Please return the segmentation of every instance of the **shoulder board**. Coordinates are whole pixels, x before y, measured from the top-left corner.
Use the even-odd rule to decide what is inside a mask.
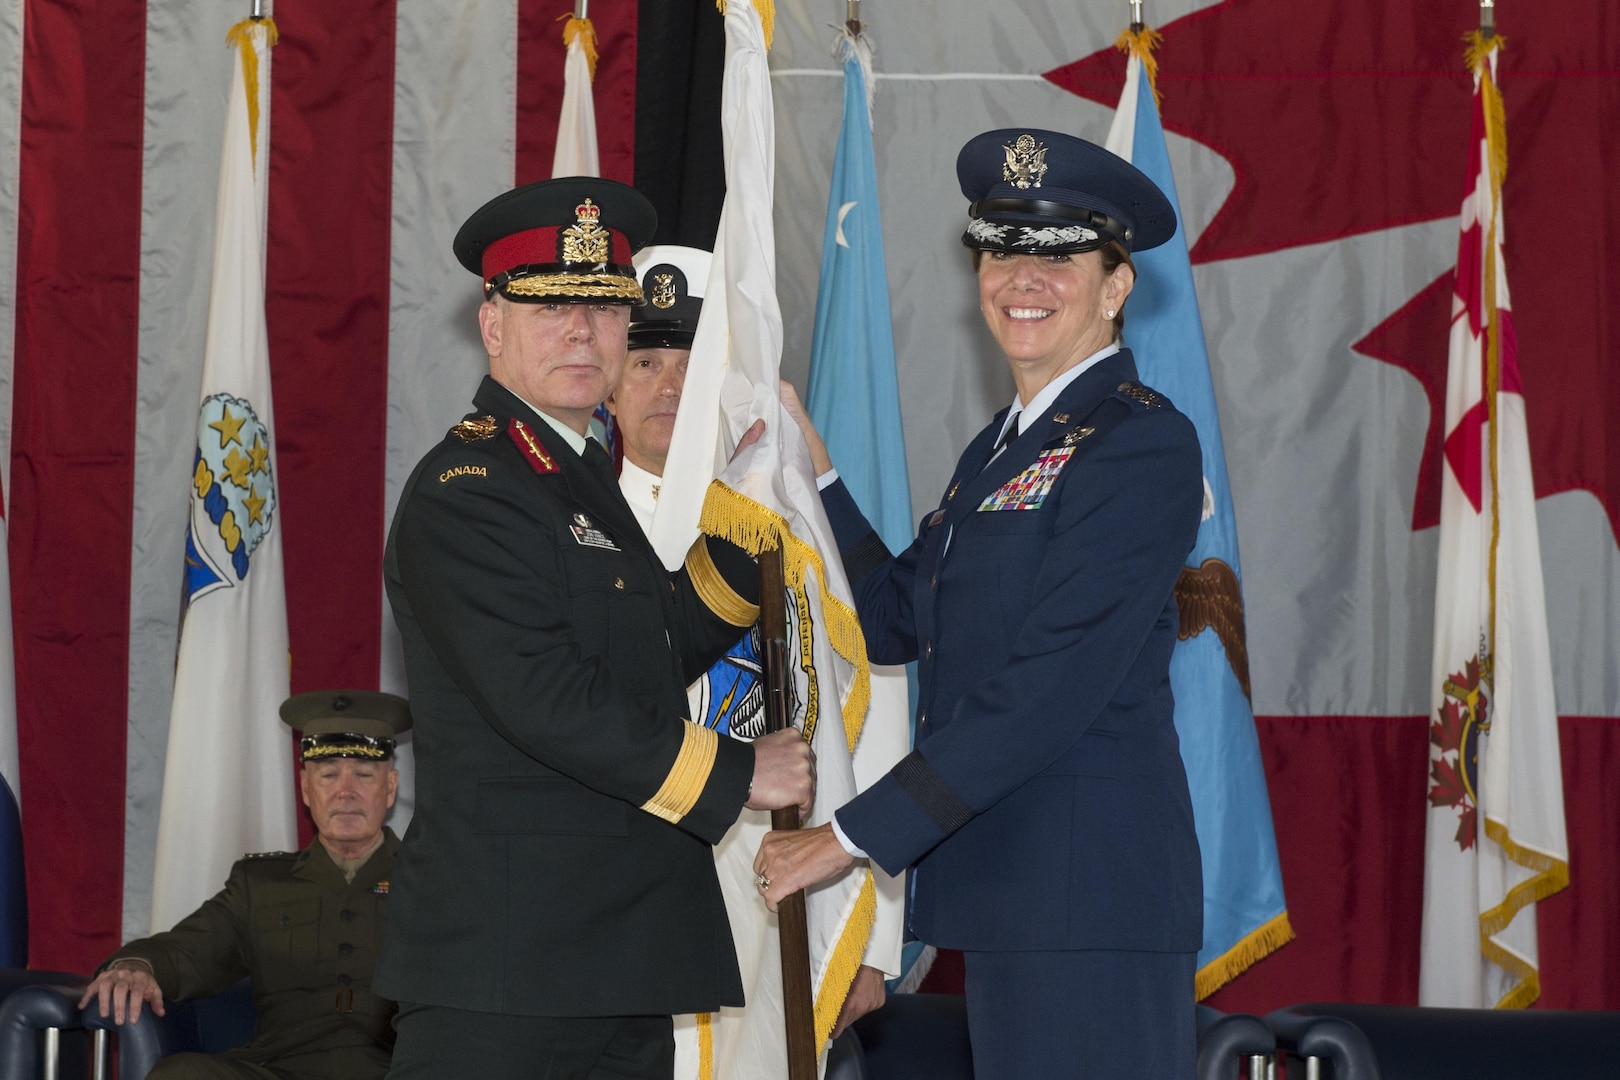
[[[1164,403],[1164,399],[1154,391],[1138,382],[1132,381],[1124,381],[1116,388],[1116,392],[1149,408],[1160,408]]]
[[[513,418],[508,423],[508,434],[524,458],[537,474],[544,475],[559,472],[560,468],[528,426],[520,420]]]
[[[242,856],[243,861],[252,860],[258,860],[280,858],[295,858],[297,853],[285,851],[265,851],[267,852],[247,853]]]
[[[484,440],[494,437],[498,430],[498,424],[495,418],[489,415],[463,420],[449,431],[464,442],[472,442]]]

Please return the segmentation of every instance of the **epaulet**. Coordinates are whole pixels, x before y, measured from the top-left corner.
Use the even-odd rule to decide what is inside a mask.
[[[1164,403],[1164,399],[1154,391],[1136,381],[1125,381],[1118,385],[1116,392],[1139,403],[1148,408],[1154,409],[1162,407]]]
[[[500,428],[494,416],[485,415],[480,417],[465,419],[450,429],[450,433],[467,443],[493,438]]]
[[[243,861],[279,858],[295,858],[297,853],[285,851],[265,851],[267,852],[247,853],[242,856]]]

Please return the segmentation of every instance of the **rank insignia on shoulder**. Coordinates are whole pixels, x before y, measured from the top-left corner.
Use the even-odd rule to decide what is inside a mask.
[[[476,418],[463,420],[452,428],[450,432],[465,442],[471,442],[485,440],[493,437],[498,429],[498,424],[493,416],[486,415]]]
[[[1116,389],[1120,393],[1150,408],[1157,408],[1162,406],[1164,400],[1156,393],[1138,382],[1127,381],[1121,383]]]
[[[286,851],[264,851],[266,852],[246,853],[241,857],[245,860],[255,860],[277,858],[291,858],[295,857],[295,853]]]
[[[525,459],[537,474],[544,475],[560,472],[559,467],[554,459],[547,452],[526,424],[513,417],[508,423],[508,434]]]
[[[1074,453],[1074,446],[1070,444],[1042,451],[1032,464],[986,498],[976,510],[983,512],[1039,509],[1063,468]]]
[[[375,884],[371,890],[374,894],[381,895],[387,895],[389,892],[390,883],[387,879]]]

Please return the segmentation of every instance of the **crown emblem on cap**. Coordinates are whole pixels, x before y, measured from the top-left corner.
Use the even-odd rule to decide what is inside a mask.
[[[601,209],[587,197],[583,203],[575,207],[576,223],[562,232],[562,258],[564,262],[605,263],[609,259],[610,233],[599,225]]]
[[[650,300],[653,305],[660,309],[667,309],[673,306],[676,300],[673,274],[664,273],[654,275],[654,284]]]
[[[1026,190],[1032,187],[1039,188],[1048,167],[1044,160],[1048,148],[1043,144],[1038,143],[1031,134],[1021,134],[1013,143],[1003,145],[1006,156],[1003,168],[1003,179],[1021,190]]]

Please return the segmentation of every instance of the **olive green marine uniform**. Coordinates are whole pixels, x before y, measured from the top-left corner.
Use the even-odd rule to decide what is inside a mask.
[[[360,1080],[383,1077],[390,1061],[394,1004],[374,994],[371,985],[398,838],[385,828],[382,844],[348,881],[318,839],[300,852],[251,855],[235,862],[224,889],[170,931],[128,943],[106,962],[137,958],[151,965],[166,1002],[219,994],[245,977],[251,977],[257,1020],[255,1036],[246,1046],[218,1055],[183,1054],[164,1059],[149,1076],[163,1080],[195,1080],[212,1077],[293,1080]]]

